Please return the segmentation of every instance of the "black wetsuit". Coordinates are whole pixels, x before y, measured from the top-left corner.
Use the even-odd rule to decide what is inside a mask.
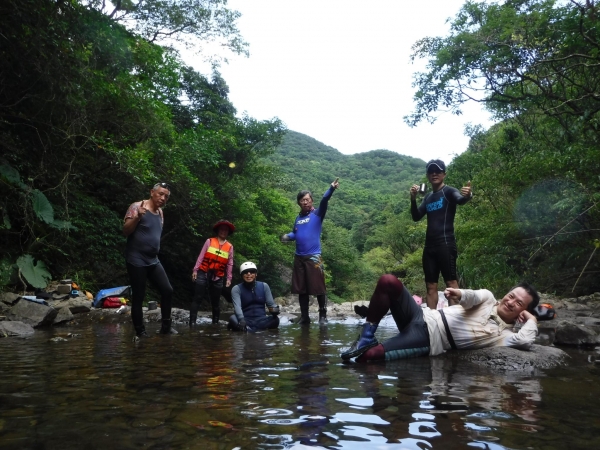
[[[456,280],[456,260],[457,254],[454,230],[454,221],[457,205],[462,205],[469,201],[471,197],[462,196],[458,189],[444,185],[440,190],[427,194],[418,207],[415,200],[411,200],[411,214],[414,221],[418,221],[427,214],[427,226],[425,246],[423,254],[423,266],[426,282],[437,283],[440,270],[446,281]]]
[[[160,214],[154,214],[147,210],[133,232],[127,237],[126,256],[127,269],[132,290],[132,321],[138,335],[144,328],[142,307],[146,290],[146,281],[149,279],[161,293],[161,313],[163,318],[171,318],[171,300],[173,289],[164,270],[158,258],[160,247],[160,239],[162,231],[162,218]]]

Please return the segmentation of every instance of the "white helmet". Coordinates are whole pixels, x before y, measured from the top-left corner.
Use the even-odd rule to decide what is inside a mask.
[[[253,262],[249,261],[242,263],[240,267],[240,274],[248,270],[254,269],[253,270],[257,271],[257,267],[256,266]]]

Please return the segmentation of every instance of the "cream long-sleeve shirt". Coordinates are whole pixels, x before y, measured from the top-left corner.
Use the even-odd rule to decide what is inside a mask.
[[[514,324],[506,324],[497,314],[497,307],[499,303],[489,290],[461,290],[461,299],[459,304],[445,308],[444,311],[450,331],[458,349],[475,349],[488,347],[501,346],[529,349],[533,343],[538,332],[537,322],[531,319],[521,326],[518,331],[514,331]],[[427,324],[430,337],[430,355],[436,355],[451,348],[440,313],[436,310],[424,308],[424,317]]]

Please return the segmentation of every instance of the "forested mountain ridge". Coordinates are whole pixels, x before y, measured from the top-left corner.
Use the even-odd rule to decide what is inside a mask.
[[[411,185],[420,181],[424,175],[425,161],[386,150],[374,150],[352,155],[344,155],[337,150],[301,133],[288,130],[281,144],[268,158],[282,173],[281,187],[294,202],[298,191],[305,189],[311,190],[316,198],[320,197],[334,179],[339,176],[340,186],[335,195],[337,206],[330,208],[328,215],[336,224],[350,230],[365,217],[376,217],[391,207],[396,212],[406,209],[409,205],[408,192]]]
[[[328,182],[329,177],[333,174],[362,187],[372,189],[378,193],[389,194],[394,194],[406,186],[406,182],[422,176],[425,164],[423,160],[403,155],[387,150],[373,150],[351,155],[344,155],[337,150],[303,134],[294,131],[288,130],[281,144],[269,158],[279,166],[284,173],[297,182],[293,187],[299,187],[299,183],[310,183],[314,181]],[[322,167],[313,167],[319,163]]]

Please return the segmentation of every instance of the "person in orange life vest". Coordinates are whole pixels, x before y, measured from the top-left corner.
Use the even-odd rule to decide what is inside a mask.
[[[227,220],[220,220],[213,227],[216,236],[208,239],[203,246],[193,270],[192,279],[195,283],[195,291],[190,310],[190,326],[195,325],[200,302],[206,298],[207,289],[212,308],[212,323],[215,324],[219,322],[220,311],[219,302],[225,279],[225,287],[231,286],[234,255],[233,245],[226,238],[235,231],[235,226]]]

